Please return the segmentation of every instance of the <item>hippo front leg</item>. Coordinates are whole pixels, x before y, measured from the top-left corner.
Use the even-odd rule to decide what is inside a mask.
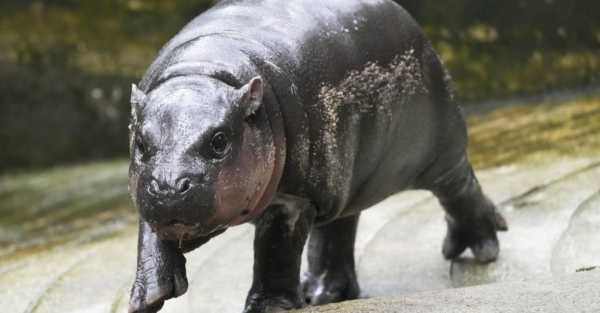
[[[355,299],[359,297],[360,291],[355,270],[354,247],[358,223],[360,214],[338,219],[328,224],[312,229],[308,246],[308,271],[305,275],[303,283],[303,291],[307,302],[314,305],[318,305]]]
[[[185,259],[182,252],[175,242],[160,240],[145,221],[140,220],[138,244],[137,270],[135,280],[131,292],[129,307],[129,313],[145,313],[156,312],[162,308],[165,300],[180,296],[186,292],[188,285],[185,267]]]
[[[299,276],[302,251],[312,225],[315,215],[315,208],[308,200],[288,195],[278,195],[272,204],[258,220],[256,224],[254,247],[255,258],[253,283],[247,298],[244,313],[260,313],[299,308],[305,305],[300,290]]]

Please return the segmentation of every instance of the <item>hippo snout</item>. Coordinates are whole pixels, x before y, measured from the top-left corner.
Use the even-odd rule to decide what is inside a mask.
[[[224,222],[217,218],[214,200],[214,193],[211,185],[205,183],[200,175],[151,175],[141,177],[137,192],[138,203],[141,216],[151,224],[154,231],[165,239],[190,238],[206,235],[217,229]]]
[[[159,179],[152,177],[150,183],[148,187],[148,192],[151,196],[155,197],[159,197],[170,196],[178,197],[183,195],[192,189],[192,178],[185,176],[177,179],[174,184],[170,184],[164,181],[161,182]]]
[[[153,211],[154,216],[150,219],[165,223],[174,220],[184,220],[195,217],[189,215],[194,212],[185,212],[194,210],[191,206],[207,206],[211,204],[207,199],[202,199],[202,195],[207,193],[206,187],[199,178],[189,175],[184,175],[174,179],[166,179],[159,176],[151,175],[145,181],[145,187],[141,189],[142,195],[146,200],[146,205],[143,211]],[[161,217],[161,212],[165,215]]]
[[[201,237],[208,237],[215,233],[222,231],[226,228],[225,225],[219,225],[215,227],[207,228],[201,223],[189,224],[174,220],[166,224],[150,224],[153,231],[163,240],[189,240]]]

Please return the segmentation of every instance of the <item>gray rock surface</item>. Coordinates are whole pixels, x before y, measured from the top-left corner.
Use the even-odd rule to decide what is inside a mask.
[[[599,190],[600,164],[596,159],[558,159],[551,162],[504,166],[480,172],[480,179],[484,188],[508,219],[510,231],[501,235],[502,252],[498,262],[487,265],[474,264],[467,253],[463,259],[453,262],[444,261],[440,252],[445,229],[442,210],[436,200],[427,192],[413,191],[395,195],[364,213],[360,223],[356,249],[358,273],[364,296],[370,299],[330,307],[308,308],[306,312],[429,312],[600,312],[600,276],[592,270],[574,274],[578,270],[600,266],[600,199]],[[77,313],[126,312],[129,290],[135,267],[136,228],[132,225],[96,240],[73,241],[27,255],[0,258],[0,308],[11,308],[5,312],[41,313],[48,312]],[[240,312],[251,279],[253,227],[247,225],[233,228],[201,248],[187,255],[190,286],[187,294],[166,304],[162,312]],[[481,284],[489,285],[473,288],[455,288]]]
[[[398,297],[382,298],[375,298],[309,308],[293,312],[298,313],[377,313],[381,312],[408,313],[431,313],[435,312],[454,313],[515,313],[532,312],[555,313],[596,313],[600,308],[599,302],[600,292],[600,271],[572,274],[568,276],[532,282],[511,282],[491,284],[481,286],[415,293]]]

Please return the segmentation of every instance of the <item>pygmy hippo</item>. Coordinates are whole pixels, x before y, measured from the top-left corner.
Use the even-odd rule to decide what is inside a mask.
[[[468,247],[479,262],[493,262],[500,251],[496,232],[508,228],[492,202],[484,195],[466,155],[467,135],[463,115],[453,100],[449,76],[419,26],[408,13],[392,0],[367,0],[291,1],[271,0],[222,1],[193,20],[164,47],[139,84],[132,88],[132,114],[130,130],[130,193],[140,213],[137,273],[131,294],[130,312],[157,312],[167,299],[182,295],[187,289],[184,255],[232,226],[248,222],[255,224],[255,257],[253,281],[243,312],[266,312],[358,298],[359,290],[354,265],[353,248],[360,212],[394,193],[409,189],[430,189],[444,207],[448,228],[442,251],[447,260],[457,257]],[[309,234],[308,253],[309,270],[302,282],[299,275],[302,251]]]

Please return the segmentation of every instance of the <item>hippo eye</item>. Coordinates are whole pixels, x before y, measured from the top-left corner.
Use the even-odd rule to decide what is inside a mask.
[[[228,151],[230,147],[230,144],[228,136],[223,132],[218,132],[212,137],[211,141],[211,145],[212,151],[213,152],[215,156],[220,158],[224,156]]]

